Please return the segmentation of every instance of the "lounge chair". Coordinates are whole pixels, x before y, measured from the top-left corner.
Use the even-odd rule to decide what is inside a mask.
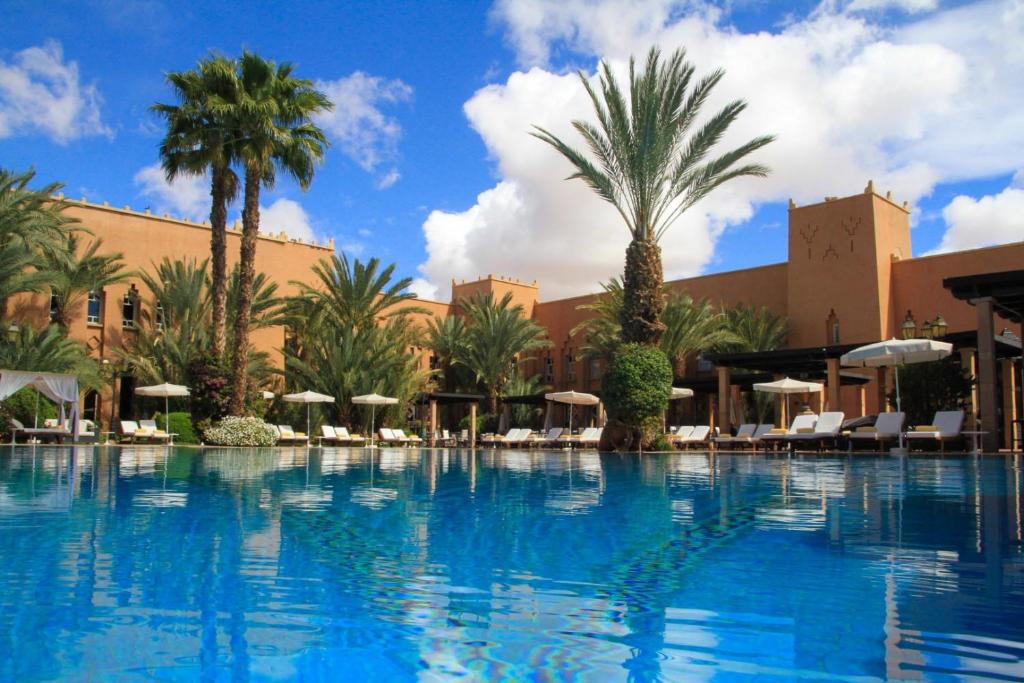
[[[469,433],[469,429],[462,429],[458,438],[458,444],[465,446],[471,446],[474,445],[470,443]]]
[[[400,430],[393,430],[389,428],[379,428],[378,433],[380,442],[391,445],[405,445],[409,443],[409,439],[403,434],[399,434]]]
[[[65,428],[51,427],[36,428],[34,427],[26,427],[19,421],[12,418],[9,422],[12,435],[12,444],[15,440],[16,434],[20,433],[29,438],[34,438],[42,440],[54,440],[58,442],[62,442],[63,438],[71,436],[70,430]]]
[[[675,445],[677,445],[692,434],[694,430],[694,426],[690,425],[685,426],[680,426],[675,429],[675,431],[666,435],[666,439]]]
[[[747,423],[739,426],[736,435],[722,436],[717,436],[712,440],[717,448],[729,447],[735,443],[747,443],[749,438],[753,435],[757,428],[757,425],[753,423]]]
[[[740,446],[750,444],[755,450],[765,436],[771,432],[774,427],[774,423],[764,423],[758,425],[756,429],[752,435],[741,440],[737,439],[734,442],[735,445]]]
[[[544,447],[551,447],[557,445],[559,441],[559,438],[565,430],[559,427],[549,429],[547,433],[533,441],[536,445]]]
[[[711,434],[711,427],[707,425],[700,425],[695,427],[688,435],[675,441],[675,446],[686,449],[692,446],[709,445],[709,438]]]
[[[485,446],[490,445],[496,448],[500,445],[504,445],[508,443],[510,437],[514,437],[519,430],[516,428],[512,428],[507,430],[504,435],[496,433],[494,434],[489,433],[481,436],[481,441]]]
[[[585,429],[579,438],[579,444],[581,447],[592,448],[596,448],[599,442],[601,432],[600,428],[591,427]]]
[[[457,445],[457,439],[453,437],[447,429],[442,429],[440,436],[436,442],[444,446],[453,446]]]
[[[308,436],[303,433],[294,431],[290,425],[279,425],[277,426],[280,436],[279,443],[285,443],[293,445],[308,444]]]
[[[794,434],[787,435],[787,442],[794,447],[800,444],[814,444],[821,448],[826,441],[831,440],[834,445],[839,436],[845,417],[844,412],[823,412],[818,418],[812,431],[799,430]]]
[[[392,431],[396,438],[409,445],[420,445],[423,443],[423,439],[419,435],[415,434],[406,435],[402,429],[393,429]]]
[[[336,445],[340,443],[334,427],[329,425],[321,425],[321,436],[317,438],[321,447],[325,442],[331,445]]]
[[[801,433],[813,433],[818,416],[812,414],[810,415],[799,415],[795,417],[788,430],[784,428],[773,428],[762,436],[759,444],[763,444],[767,448],[768,445],[775,445],[786,442],[787,437]],[[810,430],[810,432],[800,431],[802,430]]]
[[[913,430],[906,433],[909,448],[910,443],[917,442],[933,441],[939,444],[940,451],[944,450],[945,443],[952,440],[960,439],[962,426],[964,419],[964,410],[936,412],[931,425],[918,426]]]
[[[367,438],[358,433],[350,433],[346,427],[340,426],[335,426],[335,433],[339,440],[339,441],[347,443],[350,445],[356,445],[360,446],[366,444]]]
[[[851,448],[856,444],[863,443],[878,445],[897,440],[902,432],[906,414],[902,412],[885,412],[878,415],[873,426],[866,426],[858,427],[848,435]]]

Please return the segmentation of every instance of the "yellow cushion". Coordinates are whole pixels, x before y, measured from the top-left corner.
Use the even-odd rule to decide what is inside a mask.
[[[787,433],[787,429],[785,428],[773,428],[768,432],[771,434],[785,434]]]
[[[153,431],[149,428],[143,428],[141,427],[136,430],[136,434],[144,435],[153,433]]]
[[[855,428],[857,432],[866,433],[877,433],[877,428],[870,426],[863,426]]]
[[[939,431],[937,426],[933,425],[921,425],[915,427],[915,431],[920,432],[935,432]]]
[[[164,430],[162,429],[158,429],[153,433],[156,435],[165,435],[168,433]]]
[[[306,436],[306,434],[302,432],[296,432],[293,434],[297,437],[302,437]]]
[[[801,434],[807,434],[814,433],[814,428],[806,427],[800,427],[802,428],[797,428],[796,433]]]

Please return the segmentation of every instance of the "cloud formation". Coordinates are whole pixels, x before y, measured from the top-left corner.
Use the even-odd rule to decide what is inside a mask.
[[[402,129],[397,119],[384,113],[383,107],[411,100],[413,92],[410,86],[398,79],[391,80],[357,71],[350,75],[334,81],[320,81],[316,84],[334,104],[334,110],[318,115],[316,121],[334,140],[346,155],[368,173],[377,173],[380,166],[393,162],[398,156],[398,142],[401,137]],[[392,168],[377,180],[379,190],[389,187],[401,177],[396,169]]]
[[[260,220],[261,232],[267,234],[277,234],[283,230],[290,238],[308,242],[314,239],[314,233],[309,216],[303,207],[296,201],[285,198],[278,198],[268,207],[260,207]]]
[[[710,261],[721,232],[749,218],[759,203],[794,199],[799,203],[820,201],[823,196],[858,192],[869,178],[901,200],[917,201],[941,182],[1006,172],[1020,164],[1015,152],[1024,146],[1024,117],[1009,101],[1024,101],[1024,82],[1017,76],[1024,65],[1024,53],[1016,36],[1024,34],[1024,10],[1015,2],[996,2],[935,12],[896,28],[872,23],[871,16],[825,5],[772,33],[743,34],[728,24],[721,11],[708,5],[660,0],[534,0],[530,2],[499,2],[494,13],[524,67],[502,83],[481,88],[464,106],[465,113],[495,162],[498,181],[464,211],[431,211],[423,225],[428,259],[419,266],[423,278],[444,298],[452,278],[473,278],[486,272],[540,280],[544,299],[593,291],[597,282],[620,272],[628,236],[618,216],[581,183],[562,180],[572,171],[553,149],[526,134],[535,124],[582,145],[569,123],[573,119],[592,119],[592,109],[576,76],[550,64],[552,54],[592,55],[586,71],[592,79],[598,56],[623,75],[630,54],[643,55],[653,43],[666,52],[683,45],[701,73],[722,66],[727,74],[705,110],[709,113],[738,97],[750,105],[722,142],[722,150],[764,133],[776,133],[778,140],[755,156],[774,170],[767,180],[746,179],[726,185],[685,215],[662,241],[666,278],[698,274]]]
[[[931,253],[937,253],[976,248],[1011,242],[1024,241],[1024,224],[1021,219],[1024,214],[1024,172],[1019,171],[1011,184],[999,193],[975,198],[964,195],[956,196],[943,210],[943,217],[948,227],[940,245]]]
[[[112,137],[112,131],[102,121],[100,109],[102,100],[95,83],[81,83],[78,66],[74,60],[65,62],[60,42],[49,40],[40,45],[16,52],[10,62],[0,61],[0,139],[19,133],[38,132],[63,145],[77,138],[98,135]]]

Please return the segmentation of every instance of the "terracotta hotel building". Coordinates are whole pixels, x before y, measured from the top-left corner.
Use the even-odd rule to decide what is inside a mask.
[[[945,323],[942,336],[953,343],[965,367],[979,377],[968,424],[987,430],[986,447],[1012,447],[1019,436],[1021,337],[1019,300],[986,295],[985,282],[965,277],[996,273],[1021,279],[1024,242],[913,258],[908,206],[878,192],[870,181],[861,193],[802,206],[790,202],[787,262],[673,281],[671,287],[725,307],[741,303],[770,309],[788,319],[787,349],[766,354],[738,354],[702,357],[687,364],[689,376],[681,383],[697,389],[696,398],[687,402],[688,419],[710,421],[723,429],[740,421],[739,394],[754,377],[797,375],[825,379],[828,387],[811,401],[814,409],[841,409],[850,417],[880,410],[892,375],[868,369],[860,378],[839,369],[838,356],[852,346],[921,331],[924,323],[940,316]],[[577,354],[582,341],[568,334],[587,314],[577,308],[595,295],[543,302],[539,283],[489,275],[476,281],[452,283],[452,302],[418,301],[438,317],[456,314],[456,300],[476,292],[509,293],[547,332],[553,346],[527,363],[526,371],[539,374],[556,389],[594,390],[600,386],[600,362],[584,362]],[[147,269],[165,257],[203,260],[209,253],[209,227],[205,224],[74,200],[67,212],[79,218],[109,250],[121,251],[129,269]],[[113,358],[111,351],[134,335],[139,306],[154,305],[140,280],[94,292],[72,323],[70,334],[86,343],[94,357]],[[256,268],[278,283],[281,296],[295,293],[290,281],[309,281],[311,265],[333,253],[334,245],[296,242],[283,234],[260,236]],[[286,330],[279,327],[255,332],[253,342],[280,363]],[[105,395],[86,396],[85,415],[109,418],[110,388]],[[46,310],[42,297],[24,300],[20,314],[45,324]],[[237,256],[240,226],[228,231],[229,268]],[[120,395],[128,407],[133,380],[124,378]]]

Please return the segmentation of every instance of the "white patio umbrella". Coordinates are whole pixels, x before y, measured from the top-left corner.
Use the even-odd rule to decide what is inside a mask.
[[[271,391],[262,391],[262,398],[266,400],[271,400],[275,398],[275,393]]]
[[[601,400],[596,396],[592,394],[569,391],[565,392],[555,392],[545,394],[545,400],[569,404],[569,437],[570,435],[569,447],[571,450],[572,420],[572,405],[597,405]]]
[[[902,340],[894,338],[856,348],[841,356],[839,364],[849,367],[894,367],[894,375],[897,411],[901,411],[901,400],[899,382],[899,365],[937,361],[952,354],[952,344],[928,339],[910,339]],[[901,431],[899,438],[899,448],[903,449],[903,436]]]
[[[188,396],[190,393],[189,387],[167,383],[164,383],[159,385],[155,385],[137,388],[134,393],[138,395],[150,397],[161,397],[165,398],[165,416],[169,416],[169,397],[177,397]],[[169,418],[165,417],[168,421],[167,423],[168,431],[170,431]]]
[[[379,405],[393,405],[398,403],[398,398],[386,397],[375,393],[372,394],[356,396],[351,399],[353,404],[366,405],[371,405],[371,437],[369,447],[374,449],[375,415],[375,408]]]
[[[787,396],[787,413],[789,412],[788,407],[788,395],[795,394],[805,394],[819,392],[823,389],[823,384],[819,383],[802,381],[787,377],[772,382],[758,383],[753,384],[753,390],[768,393],[782,394]],[[785,423],[781,426],[785,427]]]
[[[282,396],[283,400],[288,402],[305,403],[307,406],[307,428],[306,433],[307,437],[311,439],[310,430],[310,405],[313,403],[335,403],[335,398],[330,396],[310,391],[306,391],[299,393],[287,394]]]

